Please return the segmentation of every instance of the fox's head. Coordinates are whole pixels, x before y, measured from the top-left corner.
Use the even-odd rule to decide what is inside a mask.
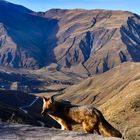
[[[53,114],[55,110],[55,101],[51,98],[49,98],[43,97],[43,106],[41,114],[44,116],[44,115],[49,114]]]

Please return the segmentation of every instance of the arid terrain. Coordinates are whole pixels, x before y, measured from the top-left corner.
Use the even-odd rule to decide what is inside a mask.
[[[79,125],[73,126],[74,130],[79,132],[60,131],[60,125],[48,116],[44,117],[41,115],[42,105],[43,104],[41,96],[49,97],[52,95],[61,93],[55,100],[67,99],[73,104],[84,105],[91,104],[101,110],[105,117],[115,128],[119,129],[127,140],[140,140],[140,15],[126,11],[96,10],[87,10],[75,9],[71,10],[61,9],[52,9],[45,12],[35,12],[22,6],[10,3],[3,0],[0,0],[0,121],[0,139],[38,139],[50,139],[55,140],[64,139],[68,140],[73,139],[86,139],[109,140],[118,140],[114,138],[104,138],[95,134],[91,135],[85,134]]]

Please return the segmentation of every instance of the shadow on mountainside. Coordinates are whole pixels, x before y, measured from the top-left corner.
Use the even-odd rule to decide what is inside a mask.
[[[55,62],[55,56],[53,52],[53,48],[57,45],[57,39],[56,35],[59,29],[58,25],[58,21],[57,19],[45,18],[36,15],[36,13],[26,12],[20,12],[14,9],[13,11],[7,11],[7,9],[3,7],[0,11],[0,24],[1,22],[6,33],[2,33],[7,36],[2,40],[3,48],[1,55],[0,63],[8,65],[10,65],[16,68],[20,67],[29,68],[39,68],[48,65],[52,62]],[[11,40],[7,37],[10,36],[12,40]],[[5,50],[7,50],[6,52],[5,54]]]
[[[9,122],[14,122],[22,124],[28,124],[36,126],[42,126],[51,127],[60,128],[60,125],[56,122],[50,117],[48,116],[42,117],[41,113],[42,109],[42,105],[43,103],[42,98],[30,94],[22,93],[24,92],[15,91],[10,90],[12,91],[5,90],[7,91],[1,90],[0,91],[0,118],[2,121]]]
[[[129,17],[127,21],[127,26],[125,27],[126,26],[122,26],[120,31],[121,33],[121,38],[124,44],[126,44],[127,48],[128,51],[131,56],[132,60],[130,61],[139,62],[140,62],[140,39],[139,41],[140,35],[140,24],[138,23],[137,22],[138,18],[139,20],[140,18],[139,16],[135,14],[135,17],[131,17],[131,18]],[[133,34],[134,33],[136,34]]]

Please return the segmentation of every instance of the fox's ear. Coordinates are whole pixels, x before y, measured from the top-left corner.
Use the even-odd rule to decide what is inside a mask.
[[[53,103],[53,101],[51,97],[49,100],[50,103]]]
[[[47,101],[51,98],[47,98],[44,96],[42,97],[44,101]]]

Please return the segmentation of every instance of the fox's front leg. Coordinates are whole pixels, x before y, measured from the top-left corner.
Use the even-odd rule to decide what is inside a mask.
[[[61,129],[64,130],[72,130],[72,126],[70,124],[66,123],[67,122],[62,119],[58,117],[52,115],[48,115],[51,117],[61,125]]]
[[[61,125],[61,129],[64,130],[72,130],[72,126],[71,125],[66,123],[65,121],[61,119],[59,123]]]

